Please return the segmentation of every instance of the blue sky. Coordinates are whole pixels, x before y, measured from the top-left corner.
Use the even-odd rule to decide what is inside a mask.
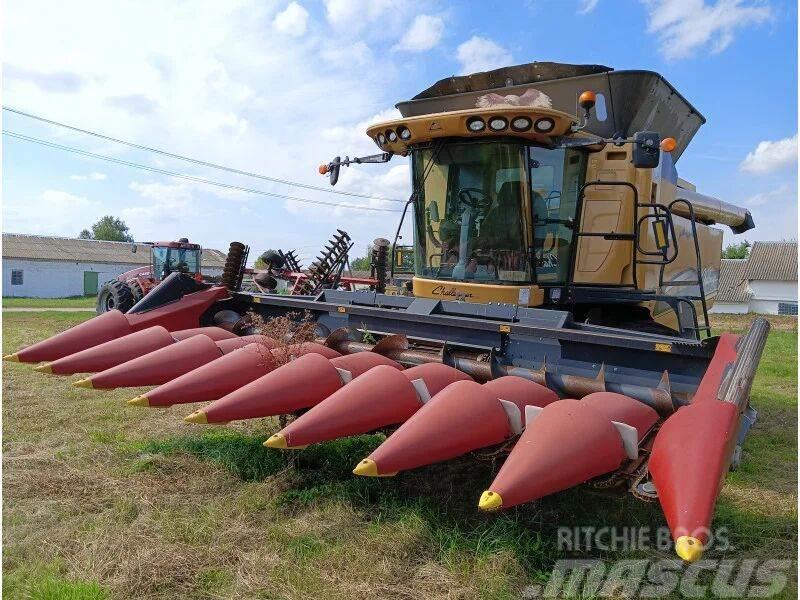
[[[797,238],[797,5],[780,0],[531,0],[512,3],[372,0],[256,0],[172,2],[44,2],[13,0],[4,6],[4,105],[166,150],[290,180],[325,185],[315,167],[337,154],[373,153],[375,149],[363,131],[370,122],[395,115],[393,105],[449,75],[533,61],[604,64],[619,69],[646,69],[660,72],[708,119],[678,163],[679,174],[697,185],[698,190],[751,209],[758,229],[738,238],[726,231],[726,241]],[[372,238],[393,236],[399,213],[323,207],[210,187],[4,138],[3,143],[3,231],[73,236],[106,213],[124,218],[138,241],[187,236],[209,247],[224,248],[233,238],[252,245],[254,256],[268,247],[297,248],[308,264],[311,255],[337,226],[351,232],[359,255]],[[321,193],[219,172],[80,135],[3,112],[4,129],[127,160],[237,185],[301,197],[392,210],[399,204]],[[384,166],[347,168],[337,189],[394,198],[409,196],[408,166],[402,158]]]

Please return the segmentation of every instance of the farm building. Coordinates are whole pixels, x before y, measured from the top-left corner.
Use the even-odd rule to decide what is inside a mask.
[[[798,247],[796,242],[755,242],[747,259],[723,259],[721,268],[719,289],[715,304],[710,312],[719,313],[737,313],[741,314],[751,312],[769,314],[797,315],[798,305],[797,270]]]
[[[2,234],[3,285],[3,296],[55,298],[96,294],[102,284],[129,270],[148,265],[150,261],[150,247],[145,243],[116,242],[7,233]],[[202,268],[204,275],[217,276],[222,275],[226,254],[218,250],[204,249],[202,255]]]

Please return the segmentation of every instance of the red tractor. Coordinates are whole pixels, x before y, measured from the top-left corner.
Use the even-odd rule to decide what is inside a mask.
[[[96,309],[98,314],[114,309],[126,312],[147,294],[168,275],[173,272],[182,272],[190,275],[199,281],[204,280],[201,271],[201,261],[202,249],[200,245],[191,243],[184,237],[175,242],[154,242],[151,246],[150,265],[128,271],[103,284],[98,294]]]

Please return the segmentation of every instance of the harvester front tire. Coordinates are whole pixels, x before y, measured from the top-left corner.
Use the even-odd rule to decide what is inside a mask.
[[[115,309],[119,310],[124,313],[131,309],[135,303],[133,293],[127,283],[116,280],[112,280],[104,284],[100,290],[97,301],[96,312],[99,314]]]

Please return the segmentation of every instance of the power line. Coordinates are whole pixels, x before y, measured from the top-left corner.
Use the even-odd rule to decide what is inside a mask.
[[[229,184],[217,181],[149,166],[90,152],[21,134],[7,130],[3,130],[3,135],[52,148],[147,171],[223,188],[306,203],[341,208],[385,212],[402,212],[398,209],[392,209],[323,201],[297,197]]]
[[[128,141],[63,123],[7,106],[3,106],[3,110],[9,112],[45,123],[120,144],[126,145],[130,147],[151,152],[200,165],[226,171],[240,175],[256,178],[276,183],[318,191],[347,196],[381,200],[400,203],[406,203],[402,200],[339,190],[272,177],[190,157],[173,153],[153,147]]]

